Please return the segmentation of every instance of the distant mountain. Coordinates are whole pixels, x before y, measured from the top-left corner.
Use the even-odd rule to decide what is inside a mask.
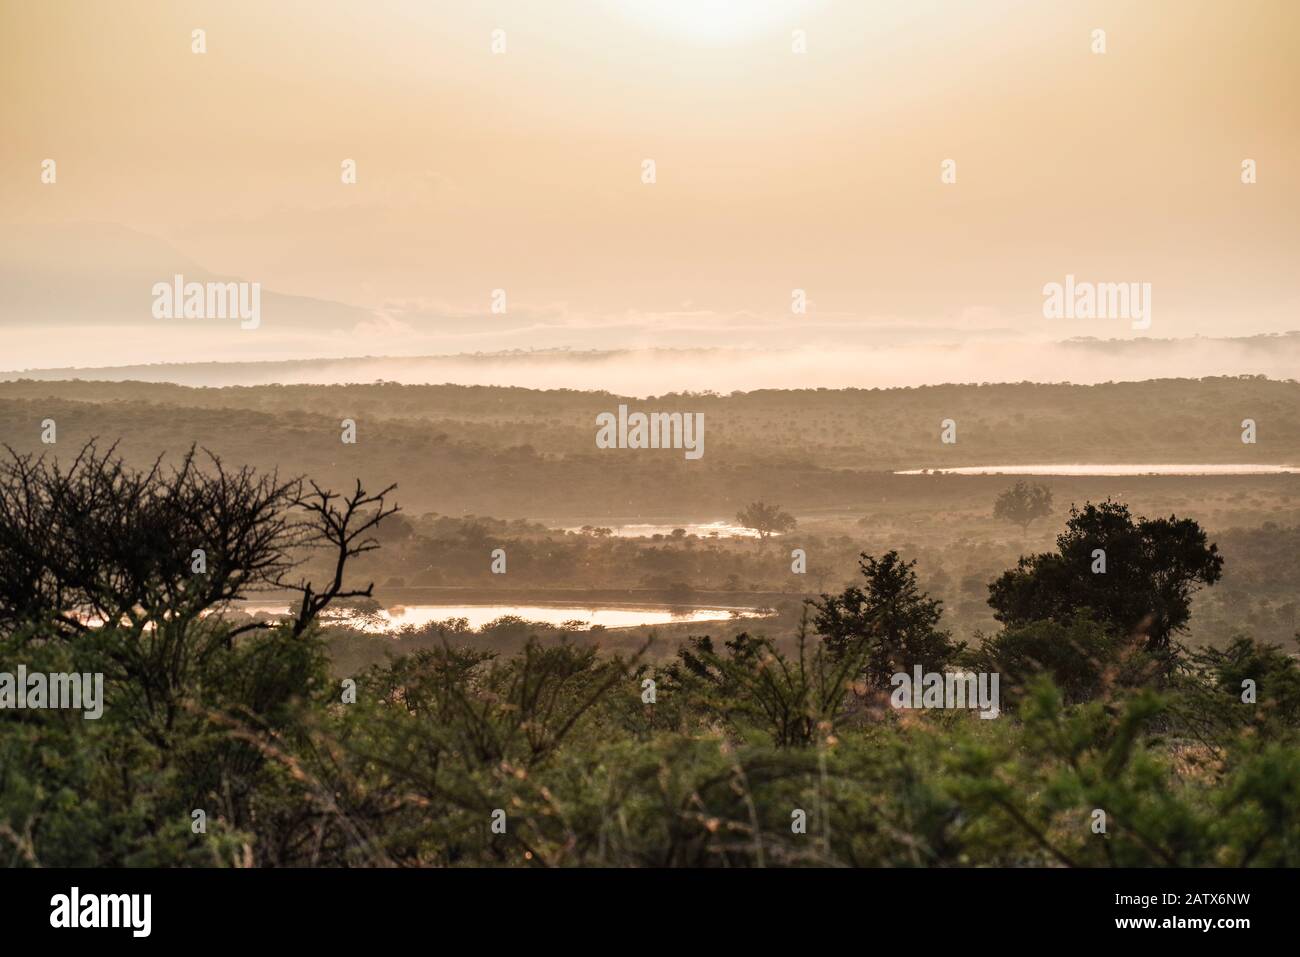
[[[67,225],[7,225],[0,232],[0,324],[3,328],[76,326],[126,328],[157,324],[151,313],[153,284],[182,274],[187,281],[259,281],[257,277],[215,275],[161,239],[118,224],[91,224]],[[261,292],[261,310],[264,328],[314,331],[349,330],[372,315],[366,310],[336,302],[279,293],[263,285]]]

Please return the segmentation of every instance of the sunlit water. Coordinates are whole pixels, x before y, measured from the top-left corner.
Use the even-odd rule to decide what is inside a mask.
[[[656,534],[671,536],[674,530],[681,529],[688,535],[725,538],[758,537],[758,533],[754,530],[724,521],[716,521],[707,523],[649,524],[628,524],[604,526],[610,529],[613,537],[625,538],[642,537],[650,537]],[[568,528],[564,530],[580,534],[581,528]]]
[[[675,624],[726,620],[736,617],[759,617],[762,613],[754,609],[700,608],[652,608],[562,605],[438,605],[412,604],[381,610],[371,615],[324,616],[326,621],[346,622],[366,632],[381,633],[409,626],[418,627],[451,619],[465,619],[470,627],[476,629],[505,616],[514,616],[528,621],[559,625],[569,622],[580,622],[583,627],[597,625],[609,628],[619,628],[643,625]],[[284,615],[288,613],[288,605],[239,604],[235,609],[252,614]]]
[[[977,475],[1118,476],[1156,475],[1165,476],[1213,476],[1286,474],[1300,472],[1300,466],[1283,465],[1233,464],[1056,464],[1052,465],[1005,465],[903,470],[893,473],[901,475],[940,474]]]

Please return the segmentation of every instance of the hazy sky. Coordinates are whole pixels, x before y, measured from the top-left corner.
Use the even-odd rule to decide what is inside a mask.
[[[1072,274],[1082,281],[1151,283],[1153,336],[1232,336],[1300,328],[1300,5],[1292,0],[1089,2],[793,0],[559,0],[540,2],[92,2],[0,0],[0,324],[6,346],[0,368],[221,358],[438,352],[535,346],[799,346],[839,340],[860,348],[901,338],[1139,336],[1124,320],[1046,320],[1041,287]],[[153,319],[149,286],[187,267],[196,278],[223,276],[262,283],[262,325],[253,332],[221,320]],[[489,312],[494,288],[506,289],[508,313]],[[790,313],[794,288],[807,290],[808,313]],[[1257,184],[1240,182],[1245,158],[1257,161]],[[357,184],[341,183],[343,160],[357,161]],[[42,160],[57,161],[57,182],[41,183]],[[206,54],[192,53],[192,29],[206,30]],[[943,160],[956,161],[956,183],[940,182]],[[642,183],[644,159],[655,160],[657,182]],[[1106,53],[1091,52],[1096,28],[1105,29]],[[792,52],[793,30],[804,30],[806,53]],[[505,53],[491,51],[496,29],[504,31]]]

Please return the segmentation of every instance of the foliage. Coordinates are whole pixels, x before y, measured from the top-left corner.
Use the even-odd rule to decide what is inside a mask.
[[[797,523],[793,516],[783,510],[777,505],[769,505],[761,501],[754,501],[737,513],[736,520],[739,525],[757,531],[761,540],[766,540],[770,535],[786,533],[794,529]]]
[[[1100,697],[1110,686],[1137,687],[1148,684],[1156,677],[1156,670],[1150,658],[1130,636],[1117,633],[1088,617],[1081,616],[1068,622],[1037,621],[1011,626],[985,638],[968,659],[974,670],[1001,674],[1001,692],[1004,704],[1012,708],[1033,681],[1043,675],[1049,676],[1066,703],[1077,703]]]
[[[941,602],[920,591],[915,571],[915,560],[907,563],[893,550],[878,559],[863,552],[858,563],[866,586],[851,585],[838,595],[824,594],[811,604],[816,610],[814,622],[817,632],[825,637],[830,653],[839,656],[846,655],[862,641],[868,646],[862,671],[871,688],[886,688],[892,674],[918,663],[933,671],[940,670],[961,651],[961,646],[952,642],[949,633],[938,628],[942,615]]]
[[[1052,615],[1012,623],[968,653],[941,629],[941,605],[919,589],[913,564],[892,552],[860,562],[865,581],[813,603],[790,649],[762,635],[740,634],[716,651],[711,637],[696,636],[664,668],[599,649],[560,628],[506,656],[484,650],[467,629],[445,629],[418,651],[370,668],[339,685],[311,615],[249,629],[201,602],[169,563],[186,552],[113,540],[137,516],[147,542],[184,542],[196,520],[168,502],[171,473],[129,474],[96,457],[115,489],[136,488],[118,504],[85,496],[83,556],[42,541],[38,513],[66,523],[78,519],[43,492],[100,488],[101,477],[72,480],[16,465],[24,489],[6,488],[0,534],[41,572],[24,583],[19,563],[8,564],[0,632],[0,670],[103,674],[105,708],[99,720],[64,709],[0,708],[0,862],[19,866],[1300,866],[1300,665],[1283,650],[1242,637],[1222,650],[1167,649],[1175,667],[1157,688],[1143,676],[1148,650],[1131,648],[1117,622],[1048,603]],[[966,711],[892,711],[879,684],[891,668],[994,667],[1006,673],[1010,707],[992,721]],[[313,521],[344,567],[372,535],[352,536],[385,508],[359,491],[350,499],[313,498],[326,512],[300,508],[294,495],[267,511],[268,521]],[[1137,526],[1152,548],[1197,551],[1196,528],[1172,535]],[[202,469],[183,481],[178,495],[221,495],[221,473]],[[69,614],[63,600],[89,595],[111,614],[98,624]],[[249,556],[255,520],[221,554]],[[314,596],[361,591],[347,584],[301,591],[308,609]],[[1185,568],[1174,556],[1155,554],[1148,569]],[[252,571],[235,563],[225,573],[227,590]],[[507,619],[497,624],[513,634],[528,626]]]
[[[1185,628],[1191,613],[1191,596],[1200,585],[1212,585],[1220,579],[1223,562],[1216,545],[1207,543],[1207,533],[1192,519],[1133,519],[1124,504],[1109,501],[1071,508],[1066,531],[1057,538],[1058,552],[1022,557],[1016,566],[990,585],[989,601],[999,622],[1021,624],[1041,619],[1066,622],[1085,610],[1122,634],[1144,633],[1149,651],[1167,651],[1171,636]]]
[[[782,652],[772,640],[743,633],[726,643],[726,654],[718,654],[708,636],[693,638],[678,653],[679,661],[669,669],[669,692],[686,695],[695,710],[723,720],[732,733],[747,739],[756,731],[778,748],[811,745],[817,737],[833,731],[843,718],[852,683],[864,666],[871,637],[862,634],[833,652],[829,644],[818,640],[810,650],[806,614],[796,637],[797,651],[793,659]]]
[[[1023,534],[1033,521],[1050,515],[1052,511],[1052,491],[1045,485],[1018,481],[995,500],[993,514],[995,518],[1020,526]]]

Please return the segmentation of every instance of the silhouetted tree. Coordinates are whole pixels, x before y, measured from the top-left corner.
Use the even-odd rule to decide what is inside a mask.
[[[797,523],[793,516],[783,511],[776,505],[768,505],[761,501],[755,501],[736,514],[736,520],[739,525],[757,531],[761,540],[766,540],[772,533],[783,533],[793,530]]]
[[[995,518],[1021,526],[1022,536],[1033,521],[1050,515],[1052,511],[1052,493],[1049,488],[1041,484],[1019,481],[998,496],[995,502],[993,514]]]
[[[377,494],[368,494],[358,479],[353,493],[347,497],[322,489],[312,480],[310,493],[298,495],[293,505],[310,515],[303,547],[326,550],[332,561],[332,574],[321,589],[304,578],[290,583],[283,574],[277,578],[277,584],[298,592],[302,596],[294,625],[294,635],[301,634],[332,601],[345,599],[370,598],[373,591],[373,581],[362,588],[348,588],[345,584],[346,565],[351,559],[378,548],[379,543],[372,533],[384,519],[398,511],[398,506],[386,506],[385,499],[396,487],[391,485]]]
[[[12,451],[0,465],[0,624],[38,622],[66,633],[83,632],[98,624],[124,625],[139,634],[150,622],[190,622],[206,609],[273,582],[293,565],[289,554],[304,534],[290,513],[298,494],[298,484],[244,468],[231,472],[213,455],[202,470],[193,448],[170,470],[157,461],[145,471],[130,470],[111,448],[101,454],[92,441],[68,465]]]
[[[878,560],[864,552],[860,557],[859,565],[866,587],[851,586],[839,595],[822,594],[820,599],[808,600],[816,610],[814,626],[834,655],[842,655],[864,638],[868,641],[863,672],[871,687],[886,688],[892,674],[922,665],[929,671],[939,670],[959,652],[964,645],[952,641],[949,633],[939,629],[942,602],[920,591],[914,569],[915,561],[905,562],[892,549]]]
[[[999,621],[1015,625],[1043,619],[1067,624],[1084,611],[1122,632],[1146,634],[1148,651],[1163,651],[1169,647],[1171,635],[1183,629],[1189,619],[1191,595],[1202,585],[1212,585],[1220,579],[1223,560],[1198,523],[1190,519],[1133,519],[1124,504],[1107,501],[1099,505],[1088,503],[1081,509],[1072,507],[1065,532],[1057,538],[1058,552],[1022,557],[1016,566],[990,585],[989,603]]]
[[[291,589],[303,595],[293,630],[298,635],[333,599],[368,596],[373,588],[349,588],[344,581],[347,561],[377,546],[370,532],[397,509],[385,502],[393,487],[371,495],[359,485],[347,499],[297,479],[285,480],[244,467],[232,471],[210,452],[202,462],[193,447],[170,469],[157,460],[143,472],[128,467],[112,447],[101,453],[92,440],[68,464],[12,451],[0,464],[0,626],[32,624],[70,636],[108,625],[139,637],[147,631],[181,635],[205,613],[258,590]],[[326,550],[329,572],[323,587],[291,575],[317,550]],[[231,630],[205,629],[210,639],[228,642],[240,633],[269,627],[254,622]]]

